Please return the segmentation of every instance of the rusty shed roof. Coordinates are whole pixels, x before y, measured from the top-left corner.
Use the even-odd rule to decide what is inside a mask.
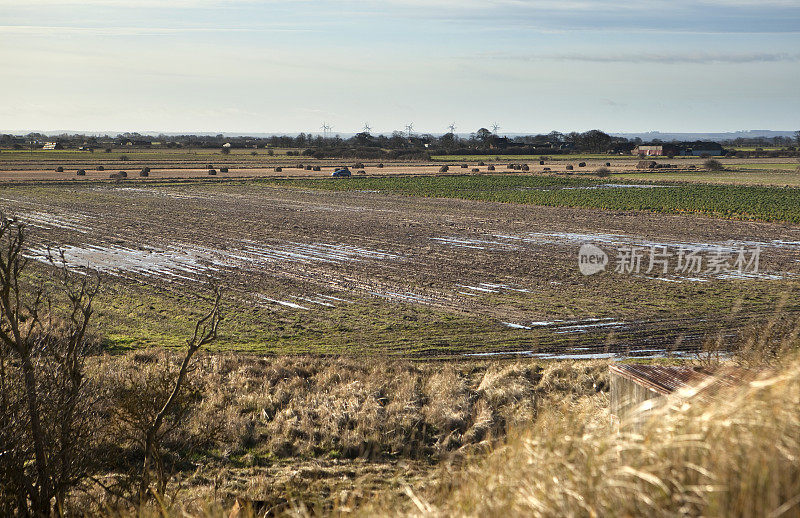
[[[610,372],[622,376],[662,395],[668,395],[680,389],[699,384],[709,379],[712,374],[699,368],[689,367],[673,367],[635,364],[609,365]]]

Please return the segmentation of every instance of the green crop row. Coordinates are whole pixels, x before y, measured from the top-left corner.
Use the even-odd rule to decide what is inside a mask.
[[[374,190],[389,193],[431,197],[458,198],[474,200],[553,206],[567,206],[621,210],[641,210],[668,213],[698,213],[733,219],[776,221],[800,223],[800,189],[794,188],[676,183],[652,188],[627,187],[596,179],[567,177],[499,175],[482,175],[478,176],[404,177],[375,178],[268,180],[280,185],[343,191]]]

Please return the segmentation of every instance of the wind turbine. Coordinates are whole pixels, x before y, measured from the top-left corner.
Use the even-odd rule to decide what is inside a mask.
[[[329,133],[332,128],[332,126],[331,126],[325,122],[324,121],[321,127],[323,131],[324,138],[327,139]]]
[[[365,123],[363,127],[363,129],[366,133],[370,133],[371,132],[371,128],[368,123]]]
[[[448,129],[451,131],[449,132],[455,135],[455,133],[456,127],[454,122],[448,126]]]
[[[413,123],[409,123],[405,128],[407,130],[408,134],[408,138],[411,139],[412,135],[413,127]]]
[[[492,132],[496,135],[497,135],[497,131],[501,128],[500,127],[496,122],[492,124]]]

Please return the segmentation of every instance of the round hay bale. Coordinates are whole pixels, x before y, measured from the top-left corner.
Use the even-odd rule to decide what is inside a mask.
[[[208,170],[208,175],[216,175],[217,173],[217,172],[214,168]]]
[[[611,163],[610,162],[606,162],[605,165],[605,167],[610,167],[611,165]]]
[[[521,167],[521,170],[524,171],[529,171],[530,169],[528,165],[527,164],[523,164]]]
[[[86,175],[86,171],[83,169],[78,169],[76,173],[77,176],[84,176]]]
[[[305,165],[305,170],[310,170],[308,171],[312,170],[312,166],[308,165],[306,167]]]
[[[544,160],[540,160],[539,163],[539,165],[543,165],[545,164]]]
[[[296,167],[299,169],[304,169],[304,165],[302,164],[298,164]]]
[[[126,171],[120,171],[117,173],[120,177],[127,178],[128,175]]]
[[[142,168],[142,171],[145,172],[149,173],[151,171],[150,168],[145,166],[145,167]]]
[[[489,165],[486,170],[493,171],[495,170],[495,166],[493,165]]]
[[[512,169],[513,170],[515,165],[513,164],[508,164],[507,167],[508,169]]]
[[[282,172],[282,167],[275,167],[274,170],[276,172]]]
[[[479,173],[480,171],[480,169],[478,168],[473,168],[471,171],[474,173]]]
[[[117,180],[121,180],[124,178],[118,173],[112,173],[109,175],[109,179]]]
[[[358,170],[356,173],[356,174],[361,175],[366,175],[365,170],[361,169],[363,170]]]
[[[364,169],[365,167],[363,163],[359,162],[358,162],[353,165],[353,169]]]
[[[467,164],[463,164],[462,163],[461,168],[465,169],[469,167],[468,166]]]
[[[544,166],[543,171],[551,171],[551,168],[549,167],[545,167]]]
[[[321,171],[321,167],[319,166],[314,166],[312,170],[315,171]]]
[[[105,170],[104,166],[100,165],[97,168],[98,171],[103,171]]]
[[[578,166],[581,167],[586,167],[586,162],[579,162]]]
[[[566,168],[566,170],[570,171],[574,169],[575,168],[571,165],[567,165]]]
[[[60,166],[56,168],[56,172],[64,172],[64,168],[61,166]]]
[[[384,166],[384,164],[382,163],[380,163],[376,166],[379,168],[383,168]]]
[[[145,170],[147,168],[143,169],[139,172],[139,176],[142,177],[149,177],[149,171]]]
[[[447,165],[444,165],[440,167],[439,170],[440,173],[448,172],[449,168]]]
[[[486,165],[484,161],[479,161],[477,165],[480,166],[484,166]]]
[[[213,169],[214,166],[211,164],[207,164],[206,167],[208,169]]]
[[[222,167],[218,170],[222,173],[225,173],[229,172],[229,169],[226,167]]]

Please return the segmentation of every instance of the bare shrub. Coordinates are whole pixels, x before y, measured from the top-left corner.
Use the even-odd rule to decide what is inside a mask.
[[[104,166],[100,165],[97,168],[98,171],[103,171],[105,170]]]
[[[384,164],[382,163],[380,163],[376,166],[379,168],[383,168],[384,166]]]
[[[444,173],[449,171],[449,167],[446,165],[444,165],[440,167],[439,170],[440,173]]]
[[[480,161],[476,164],[479,166],[484,166],[486,165],[484,161]]]
[[[723,165],[719,160],[713,159],[708,159],[703,162],[704,168],[709,171],[721,171],[725,169]]]
[[[97,429],[95,410],[91,403],[91,384],[84,377],[84,358],[87,354],[88,322],[93,312],[92,302],[97,292],[97,283],[92,275],[73,275],[62,258],[60,264],[50,255],[53,278],[46,285],[50,288],[28,286],[25,278],[29,260],[23,257],[27,235],[24,225],[0,213],[0,388],[0,450],[0,512],[7,516],[50,516],[53,505],[63,510],[70,490],[86,479],[93,471],[94,458],[91,453]],[[62,304],[54,302],[58,296]]]
[[[220,167],[219,170],[221,173],[225,173],[229,172],[229,168],[227,167]]]
[[[487,170],[489,171],[493,171],[495,170],[495,166],[493,165],[489,165],[488,167],[487,165]]]
[[[566,170],[570,171],[574,169],[575,168],[571,165],[567,165],[566,168]]]
[[[611,172],[608,168],[604,167],[600,167],[595,171],[595,175],[599,177],[606,177],[610,176]]]
[[[61,166],[60,166],[56,168],[56,172],[64,172],[64,168]]]
[[[282,172],[282,167],[275,167],[274,170],[276,172]]]
[[[578,165],[578,167],[586,167],[586,162],[579,162]]]
[[[79,176],[84,176],[86,175],[86,171],[83,169],[79,169],[76,171],[76,175]]]
[[[464,169],[468,168],[468,164],[463,164],[462,163],[461,168]]]
[[[217,175],[217,171],[214,169],[209,169],[208,171],[208,175]]]
[[[530,169],[530,167],[526,164],[524,164],[519,168],[523,171],[529,171]]]

